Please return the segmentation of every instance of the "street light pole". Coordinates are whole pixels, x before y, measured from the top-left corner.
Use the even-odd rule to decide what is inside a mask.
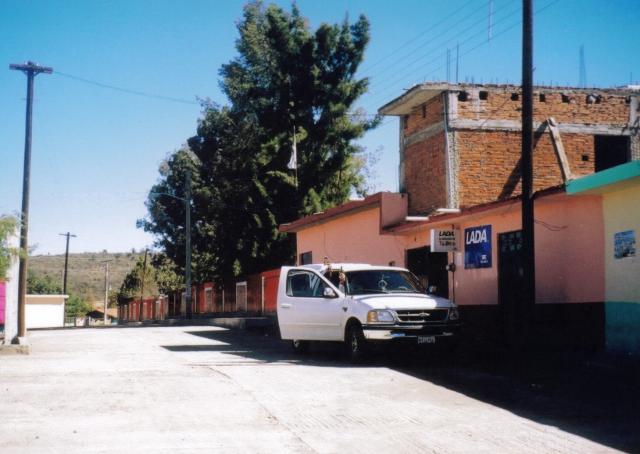
[[[11,64],[9,69],[23,71],[27,77],[27,94],[24,159],[23,184],[22,205],[20,229],[20,251],[18,295],[18,338],[26,337],[26,323],[25,319],[26,311],[26,285],[28,265],[28,227],[30,184],[31,156],[32,128],[32,110],[33,100],[34,78],[38,74],[43,73],[50,74],[53,70],[49,67],[42,67],[30,61],[24,64]]]
[[[187,315],[187,319],[191,319],[193,312],[192,306],[191,269],[191,170],[187,169],[185,176],[185,230],[185,280],[186,292],[185,299]]]
[[[183,202],[185,207],[185,293],[185,297],[186,315],[187,319],[191,319],[193,315],[192,305],[191,284],[191,264],[192,260],[191,245],[192,241],[191,228],[191,204],[192,182],[192,174],[190,169],[185,170],[185,198],[179,197],[169,193],[159,192],[153,192],[150,194],[159,195],[165,195],[174,198]]]

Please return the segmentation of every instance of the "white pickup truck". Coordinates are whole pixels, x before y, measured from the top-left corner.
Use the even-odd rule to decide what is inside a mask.
[[[282,339],[291,340],[295,351],[306,351],[310,341],[343,341],[352,359],[356,360],[362,357],[371,343],[407,342],[415,344],[455,343],[460,325],[460,319],[457,306],[447,299],[427,294],[416,277],[406,269],[362,264],[332,264],[289,267],[281,268],[277,300],[278,323]]]

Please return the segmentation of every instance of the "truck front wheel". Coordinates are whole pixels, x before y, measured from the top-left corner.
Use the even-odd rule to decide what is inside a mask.
[[[366,357],[368,350],[368,346],[361,327],[357,323],[353,323],[348,326],[345,337],[345,341],[347,352],[351,361],[356,362],[362,361]]]

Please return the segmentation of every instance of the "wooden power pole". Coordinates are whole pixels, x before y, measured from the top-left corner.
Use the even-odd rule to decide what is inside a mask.
[[[109,264],[111,260],[110,260],[102,262],[105,264],[105,284],[104,307],[104,324],[106,327],[108,319],[107,312],[108,308],[109,286]]]
[[[26,311],[26,286],[28,266],[28,229],[29,207],[30,183],[31,157],[32,129],[32,114],[34,83],[35,76],[42,73],[49,74],[53,72],[52,68],[40,66],[30,61],[24,64],[11,64],[9,69],[23,71],[27,77],[27,90],[26,113],[23,183],[22,206],[20,228],[20,248],[21,252],[19,266],[18,301],[18,338],[26,337],[26,323],[25,319]]]
[[[533,27],[532,0],[523,0],[523,34],[522,65],[522,139],[521,162],[522,190],[522,234],[523,284],[522,300],[518,305],[515,331],[521,339],[517,341],[520,347],[524,346],[529,336],[531,316],[535,302],[535,260],[533,166]]]
[[[63,294],[66,295],[67,293],[67,283],[68,269],[68,265],[69,247],[70,237],[78,237],[75,235],[68,232],[66,233],[62,233],[58,235],[62,236],[66,237],[65,260],[64,268],[63,283]]]

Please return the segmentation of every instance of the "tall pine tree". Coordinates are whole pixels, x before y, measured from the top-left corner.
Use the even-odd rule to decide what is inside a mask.
[[[295,250],[291,238],[278,232],[278,225],[344,202],[354,192],[362,194],[365,188],[361,168],[361,149],[353,142],[377,124],[378,119],[366,120],[364,116],[351,112],[355,102],[367,89],[368,79],[356,79],[356,73],[369,39],[369,23],[363,15],[354,24],[321,25],[313,33],[295,5],[289,13],[274,4],[265,8],[260,1],[245,6],[243,20],[238,24],[237,57],[221,68],[221,87],[229,100],[229,106],[206,105],[195,136],[188,140],[188,149],[198,158],[189,157],[189,152],[181,150],[169,158],[161,171],[161,180],[152,190],[147,202],[149,217],[141,223],[145,229],[157,235],[157,244],[182,267],[184,260],[184,206],[174,199],[153,195],[159,193],[183,194],[183,177],[186,167],[193,169],[193,252],[196,280],[214,279],[232,275],[246,274],[281,265],[292,260]],[[288,168],[296,134],[297,164],[295,169]]]

